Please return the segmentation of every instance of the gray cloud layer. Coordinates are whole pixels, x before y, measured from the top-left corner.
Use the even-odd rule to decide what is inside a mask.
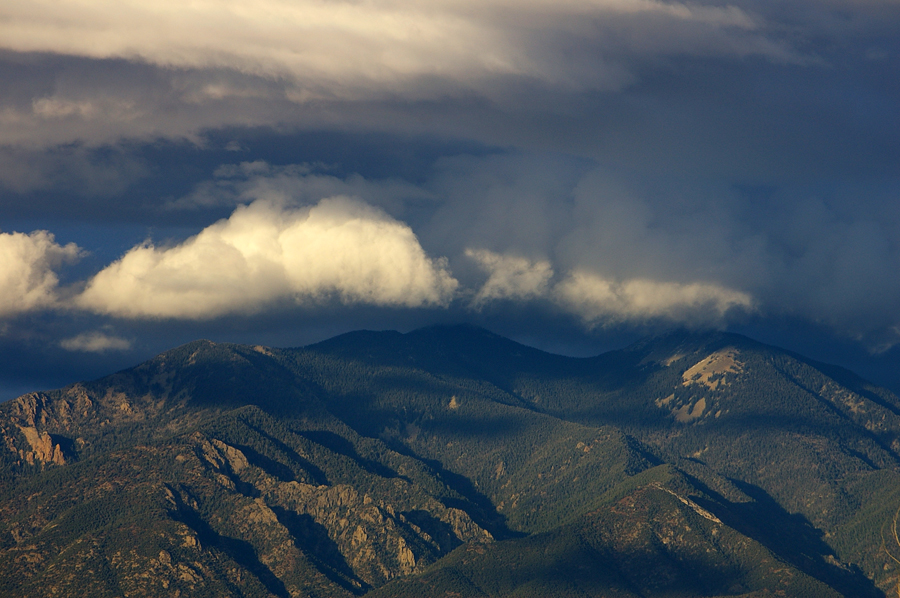
[[[873,38],[871,48],[842,48],[867,54],[872,62],[897,49],[883,46],[883,17],[897,19],[889,2],[833,3],[832,11],[818,3],[791,3],[791,9],[759,2],[685,3],[654,0],[529,0],[524,2],[453,0],[423,3],[397,0],[365,3],[261,0],[240,4],[210,2],[189,7],[177,2],[66,2],[6,3],[0,10],[0,49],[7,50],[3,69],[17,78],[17,89],[0,93],[0,143],[41,146],[77,141],[108,143],[123,138],[165,136],[195,138],[204,128],[256,124],[338,125],[350,123],[387,128],[435,129],[430,111],[436,101],[451,130],[464,126],[468,135],[486,134],[478,115],[443,104],[494,106],[518,122],[524,112],[574,110],[584,116],[585,107],[559,100],[594,92],[611,93],[640,88],[653,71],[681,59],[725,61],[745,66],[759,60],[779,67],[840,68],[824,50],[839,42]],[[397,108],[417,104],[417,119],[398,123]],[[514,135],[499,121],[495,134]],[[830,16],[852,10],[851,21]],[[541,136],[528,126],[527,137]]]
[[[178,2],[77,2],[10,4],[3,8],[0,33],[4,48],[20,52],[45,52],[98,59],[125,59],[181,69],[222,69],[290,82],[288,97],[301,103],[318,97],[392,95],[399,89],[418,96],[430,92],[419,80],[430,77],[477,89],[498,76],[509,75],[576,87],[618,87],[630,76],[612,59],[623,50],[638,54],[758,55],[781,62],[806,61],[795,49],[775,38],[762,17],[732,4],[721,6],[651,0],[543,0],[474,2],[470,0],[352,2],[257,0],[241,4],[207,3],[187,6]],[[34,101],[34,113],[48,117],[79,115],[90,118],[100,105],[48,96]],[[253,95],[250,90],[209,84],[193,90],[195,101],[229,95]],[[136,108],[129,102],[112,103],[110,117],[133,118]],[[611,56],[598,65],[596,57]]]

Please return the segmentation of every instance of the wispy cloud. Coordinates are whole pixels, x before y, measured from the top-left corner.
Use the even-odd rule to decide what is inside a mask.
[[[69,351],[95,353],[101,353],[109,351],[127,351],[133,346],[130,340],[107,334],[101,331],[92,331],[83,333],[73,337],[64,339],[59,342],[60,347]]]
[[[412,200],[418,203],[433,202],[437,199],[432,192],[397,178],[382,180],[368,180],[357,174],[341,178],[329,173],[327,166],[319,164],[305,164],[273,165],[261,160],[223,165],[215,170],[213,179],[197,184],[190,194],[167,202],[165,210],[199,210],[218,207],[233,207],[251,203],[261,196],[294,205],[311,205],[326,197],[340,196],[364,198],[366,202],[394,213],[404,211],[405,203]]]
[[[123,2],[62,0],[57,2],[9,3],[0,11],[0,36],[4,48],[21,52],[52,52],[100,59],[119,58],[178,68],[224,68],[255,75],[285,78],[301,84],[294,92],[299,100],[368,92],[388,93],[387,85],[397,85],[416,77],[431,76],[473,83],[486,75],[511,74],[552,81],[564,78],[576,85],[571,63],[563,59],[575,36],[584,44],[609,27],[626,27],[631,51],[754,54],[786,58],[791,51],[759,35],[761,20],[735,5],[716,6],[651,0],[595,0],[587,2],[532,0],[526,2],[451,0],[424,3],[398,0],[365,3],[267,0],[240,3],[197,3],[189,6],[170,0],[148,4],[134,0]],[[40,104],[54,113],[91,112],[93,105],[48,97]],[[211,98],[238,92],[223,85],[210,85],[196,91]],[[600,65],[581,85],[610,85]],[[647,18],[654,27],[653,35],[635,35],[646,28]],[[539,27],[547,33],[538,39],[528,33]],[[644,19],[636,30],[635,18]]]

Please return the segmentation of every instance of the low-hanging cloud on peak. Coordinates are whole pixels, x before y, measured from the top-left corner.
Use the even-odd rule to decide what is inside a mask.
[[[501,295],[520,295],[526,276],[506,281],[505,273],[538,273],[522,256],[543,256],[553,273],[542,293],[531,297],[580,317],[589,327],[618,322],[641,323],[652,321],[718,325],[737,322],[731,317],[751,312],[754,318],[802,318],[873,348],[892,347],[900,340],[897,333],[900,298],[900,211],[892,191],[850,186],[823,190],[786,184],[762,189],[687,179],[665,179],[665,185],[642,176],[600,167],[573,168],[565,162],[514,154],[454,160],[435,175],[435,182],[424,185],[441,195],[435,216],[422,230],[423,243],[450,258],[461,280],[479,293],[477,303],[484,310]],[[464,265],[474,259],[489,277],[464,276]],[[490,261],[470,253],[468,260],[456,260],[472,248],[489,249]]]
[[[695,282],[691,283],[680,283],[636,278],[620,281],[613,280],[590,272],[579,270],[571,273],[553,288],[554,299],[568,310],[580,316],[589,327],[623,323],[643,323],[655,321],[672,322],[688,325],[714,326],[724,324],[730,310],[753,311],[753,300],[749,294],[714,283]]]
[[[579,268],[564,273],[554,281],[554,268],[549,260],[532,260],[516,255],[506,255],[484,250],[468,250],[464,253],[490,275],[475,294],[469,306],[479,311],[495,301],[538,301],[579,318],[588,329],[626,323],[642,325],[654,322],[704,327],[725,325],[728,315],[738,311],[746,313],[754,310],[754,303],[750,294],[713,282],[683,282],[663,281],[646,278],[630,278],[619,280]]]
[[[458,284],[448,271],[443,260],[427,257],[410,227],[362,201],[341,197],[324,199],[311,208],[291,209],[276,202],[262,200],[237,208],[230,218],[217,222],[182,244],[162,249],[147,243],[130,250],[125,256],[96,274],[76,301],[77,305],[92,312],[128,318],[174,318],[207,319],[233,313],[250,314],[287,300],[311,307],[335,298],[346,305],[363,304],[414,308],[448,304]]]

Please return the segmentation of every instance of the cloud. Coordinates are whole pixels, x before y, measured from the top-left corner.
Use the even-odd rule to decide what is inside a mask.
[[[543,256],[553,273],[546,293],[531,295],[535,300],[581,316],[586,322],[660,320],[717,325],[730,321],[730,314],[751,311],[758,316],[803,318],[876,348],[895,345],[900,297],[900,213],[894,188],[829,183],[826,187],[783,185],[754,187],[675,177],[654,178],[595,166],[581,167],[577,161],[511,154],[447,159],[437,165],[433,180],[423,185],[437,196],[434,218],[420,230],[424,244],[448,258],[462,283],[480,293],[475,305],[487,306],[490,300],[507,292],[511,298],[532,272],[523,256]],[[499,273],[482,290],[483,278],[464,270],[474,256],[467,248],[484,248],[486,255],[511,257],[512,262],[484,260],[483,271]],[[513,283],[503,277],[515,270],[516,263],[523,278]]]
[[[121,151],[93,152],[81,146],[65,146],[43,151],[28,151],[21,148],[0,147],[0,185],[15,193],[21,194],[35,191],[64,190],[86,198],[110,197],[122,193],[130,186],[148,174],[147,165],[140,160]]]
[[[101,353],[109,351],[125,351],[131,348],[132,342],[126,339],[109,335],[100,331],[93,331],[80,334],[74,337],[64,339],[59,342],[60,347],[69,351],[96,353]]]
[[[149,243],[133,248],[124,257],[98,273],[75,302],[81,307],[94,312],[128,318],[174,318],[207,319],[231,313],[255,313],[277,302],[291,299],[302,305],[317,305],[334,298],[346,305],[363,304],[412,308],[448,304],[458,284],[441,260],[428,258],[411,229],[381,211],[360,201],[340,197],[324,199],[312,208],[290,209],[271,201],[262,200],[237,208],[230,218],[217,222],[180,245],[160,249]]]
[[[215,179],[198,185],[193,193],[172,204],[182,209],[241,204],[259,197],[310,204],[318,197],[340,194],[360,196],[406,223],[428,254],[445,257],[469,309],[483,310],[498,300],[532,304],[537,309],[575,314],[591,327],[610,322],[654,321],[719,326],[732,320],[730,315],[750,311],[764,317],[806,317],[838,332],[882,347],[897,342],[894,334],[881,334],[898,326],[895,307],[900,299],[898,236],[900,213],[888,189],[879,198],[864,188],[831,189],[826,201],[805,188],[752,188],[688,179],[645,179],[640,173],[617,172],[580,159],[556,155],[512,152],[438,159],[426,179],[414,185],[398,179],[366,179],[357,175],[335,176],[315,165],[275,166],[259,160],[219,167]]]
[[[242,4],[209,2],[187,6],[173,0],[160,0],[151,6],[136,0],[123,2],[63,0],[51,3],[6,4],[0,13],[0,36],[4,48],[20,52],[47,52],[101,59],[128,59],[178,69],[228,69],[256,76],[291,80],[300,84],[290,92],[301,102],[313,98],[355,95],[366,91],[384,94],[410,80],[427,76],[476,84],[479,79],[504,74],[590,86],[616,85],[618,80],[595,65],[589,79],[578,81],[571,64],[585,59],[563,40],[577,39],[583,44],[617,28],[631,29],[627,46],[652,52],[758,54],[785,59],[791,51],[758,34],[760,19],[733,5],[715,6],[653,0],[613,0],[573,1],[531,0],[526,2],[447,0],[426,3],[398,0],[362,3],[349,1],[336,2],[261,0]],[[92,103],[48,97],[37,100],[36,111],[53,117],[92,113],[100,108]],[[226,85],[209,85],[199,92],[210,98],[239,92]],[[635,36],[635,19],[645,28],[648,20],[656,29],[654,36]],[[132,109],[126,104],[116,108],[127,115]],[[532,35],[537,28],[546,32],[541,36]]]
[[[549,261],[545,260],[534,261],[521,257],[509,255],[501,255],[490,251],[466,249],[465,255],[476,261],[483,270],[489,272],[489,278],[476,293],[471,303],[472,308],[479,309],[492,300],[503,299],[526,300],[540,297],[546,294],[549,282],[553,275],[553,269]]]
[[[0,92],[0,144],[115,143],[124,138],[150,139],[161,136],[199,141],[204,129],[223,126],[357,124],[370,128],[390,120],[395,127],[408,113],[409,103],[460,102],[468,106],[474,98],[515,111],[541,94],[522,94],[522,86],[533,91],[553,89],[567,94],[588,91],[618,92],[639,83],[647,65],[671,57],[759,57],[777,64],[808,62],[807,54],[793,47],[782,26],[733,3],[718,6],[654,0],[532,1],[527,2],[452,0],[425,3],[401,0],[371,2],[299,0],[257,0],[246,3],[205,2],[190,5],[168,0],[153,3],[62,0],[58,2],[4,3],[0,8],[0,69],[17,82],[15,91]],[[435,130],[436,120],[408,119],[403,126]],[[452,122],[446,132],[459,130]]]
[[[59,280],[55,270],[64,263],[76,261],[83,253],[73,242],[63,246],[56,243],[53,235],[46,231],[36,231],[30,234],[18,233],[0,233],[0,296],[0,317],[7,317],[26,312],[58,306]]]
[[[364,198],[367,203],[384,209],[393,214],[402,213],[408,202],[423,203],[433,203],[436,198],[429,191],[399,179],[369,180],[357,174],[351,174],[343,179],[328,173],[328,167],[321,164],[306,164],[272,165],[262,160],[222,165],[215,170],[213,180],[201,182],[189,194],[166,203],[165,210],[198,210],[225,206],[230,208],[251,202],[260,197],[301,205],[312,204],[324,197],[340,196]]]
[[[444,255],[464,254],[468,248],[478,248],[505,255],[534,256],[551,256],[558,240],[572,225],[572,191],[592,165],[569,157],[517,152],[500,155],[478,156],[457,156],[441,159],[436,163],[431,178],[425,186],[438,198],[434,215],[424,229],[423,237],[436,244]]]
[[[749,294],[709,282],[682,283],[638,278],[616,280],[582,269],[571,271],[554,284],[554,269],[548,260],[531,260],[513,255],[504,255],[484,250],[466,250],[466,256],[476,261],[490,276],[477,292],[469,305],[478,310],[495,300],[535,301],[548,301],[559,309],[577,316],[590,328],[623,323],[643,325],[654,322],[673,323],[702,326],[718,326],[726,323],[726,316],[733,311],[754,311],[754,302]]]
[[[732,309],[753,310],[753,300],[748,294],[730,289],[714,283],[691,283],[687,284],[640,279],[615,281],[584,271],[575,271],[554,287],[554,296],[561,305],[579,316],[590,326],[627,322],[644,323],[648,321],[659,320],[706,326],[724,323],[726,314]]]

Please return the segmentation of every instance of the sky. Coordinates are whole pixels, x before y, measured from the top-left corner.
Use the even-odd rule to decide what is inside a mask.
[[[469,322],[552,352],[587,356],[671,329],[736,331],[855,371],[900,392],[900,4],[895,0],[754,0],[681,2],[650,0],[201,0],[195,2],[116,0],[29,0],[0,3],[0,400],[111,373],[195,338],[283,346],[303,346],[352,329],[410,329],[435,324]]]

